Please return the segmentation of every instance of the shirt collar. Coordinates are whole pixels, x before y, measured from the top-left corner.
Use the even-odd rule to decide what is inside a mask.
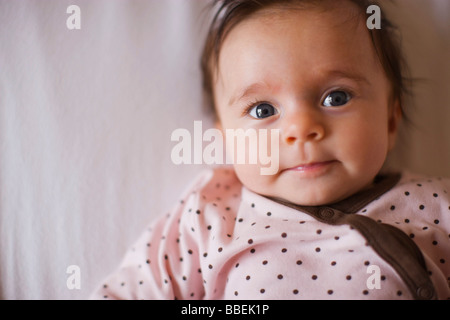
[[[320,206],[301,206],[285,200],[277,198],[269,197],[268,198],[283,205],[313,214],[326,209],[333,209],[345,213],[356,213],[368,204],[378,198],[396,185],[399,181],[401,177],[401,173],[389,173],[387,174],[380,174],[376,176],[371,187],[363,190],[343,200],[330,205]]]

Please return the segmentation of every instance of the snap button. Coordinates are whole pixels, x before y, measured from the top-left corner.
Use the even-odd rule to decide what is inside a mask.
[[[428,300],[433,298],[434,294],[434,290],[429,285],[425,285],[420,287],[416,290],[417,294],[420,299],[424,299]]]
[[[319,215],[322,219],[329,220],[327,219],[332,219],[335,214],[334,210],[333,210],[330,208],[321,208],[319,211]]]

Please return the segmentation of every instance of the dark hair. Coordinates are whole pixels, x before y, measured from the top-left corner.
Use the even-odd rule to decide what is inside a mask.
[[[215,110],[213,92],[213,72],[217,69],[219,56],[222,44],[230,31],[240,22],[261,10],[272,6],[300,5],[309,4],[317,6],[324,3],[324,0],[213,0],[211,5],[218,8],[211,23],[206,39],[201,59],[201,69],[203,80],[203,88],[207,106],[216,114]],[[381,18],[381,29],[368,29],[377,55],[386,74],[392,86],[393,99],[398,99],[403,114],[404,116],[404,104],[405,96],[409,94],[408,78],[403,75],[407,73],[407,66],[401,48],[396,27],[382,13]],[[348,0],[356,5],[359,10],[361,15],[366,15],[367,8],[371,5],[375,5],[379,6],[379,4],[371,0]]]

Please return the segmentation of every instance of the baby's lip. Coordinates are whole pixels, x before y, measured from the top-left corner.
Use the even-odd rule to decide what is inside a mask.
[[[312,170],[315,169],[319,168],[324,167],[335,162],[337,162],[337,160],[328,160],[326,161],[315,161],[297,165],[288,168],[283,170],[304,171]]]

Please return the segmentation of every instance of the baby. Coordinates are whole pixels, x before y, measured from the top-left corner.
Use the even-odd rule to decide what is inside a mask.
[[[391,25],[384,18],[380,29],[368,27],[366,10],[373,3],[361,0],[323,1],[299,0],[216,0],[218,8],[207,38],[202,59],[204,86],[217,116],[217,127],[224,131],[228,129],[275,129],[279,133],[278,152],[279,168],[275,174],[261,175],[261,164],[238,163],[206,170],[187,190],[173,210],[153,223],[130,249],[118,270],[107,278],[91,297],[104,299],[450,299],[450,180],[406,173],[391,173],[383,170],[387,155],[392,150],[403,113],[405,90],[401,53],[393,38]]]

